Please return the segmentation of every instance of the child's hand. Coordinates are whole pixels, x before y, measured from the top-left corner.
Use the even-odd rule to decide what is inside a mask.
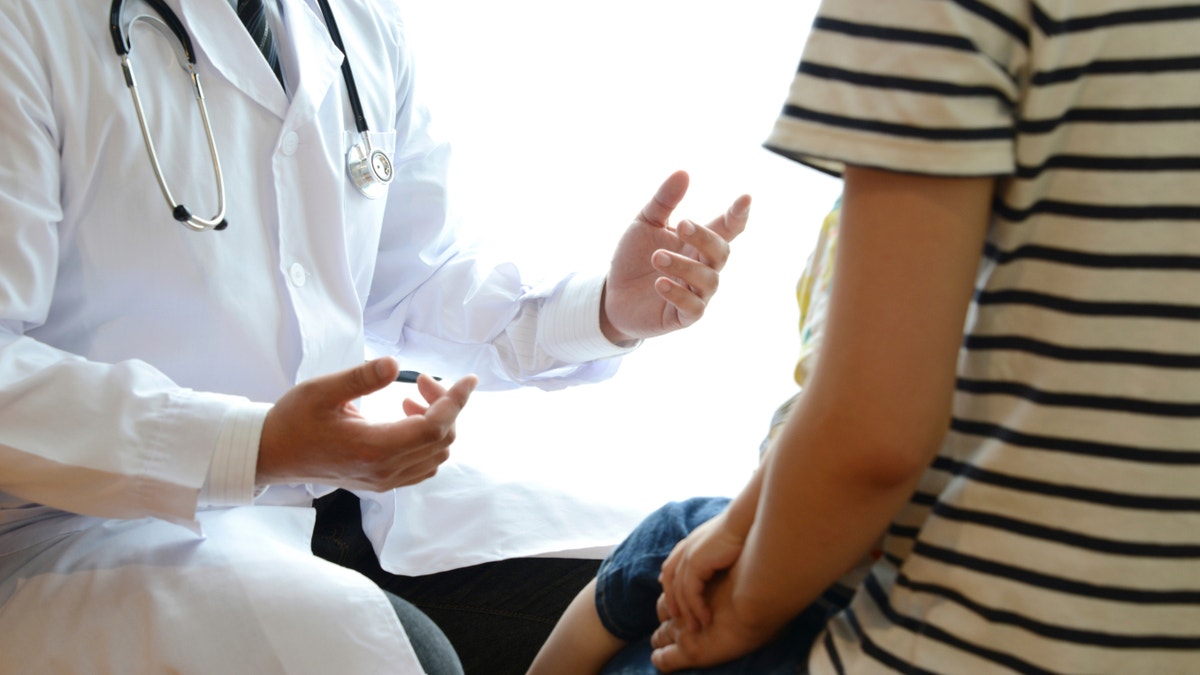
[[[657,609],[661,624],[652,634],[650,642],[652,648],[651,661],[658,671],[665,673],[711,667],[748,654],[771,641],[778,633],[781,626],[759,624],[745,620],[734,605],[734,574],[719,574],[707,587],[706,594],[711,602],[712,619],[709,624],[697,630],[685,628],[680,620],[669,616],[665,606],[665,597],[660,597]]]
[[[668,611],[672,617],[694,632],[711,622],[711,612],[705,600],[705,588],[717,573],[726,570],[734,564],[743,549],[745,540],[744,535],[733,533],[726,527],[725,511],[695,529],[691,534],[676,545],[664,563],[659,577]]]

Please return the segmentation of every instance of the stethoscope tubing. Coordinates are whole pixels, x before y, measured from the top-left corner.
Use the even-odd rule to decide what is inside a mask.
[[[165,35],[168,31],[177,39],[180,50],[180,64],[191,78],[195,97],[205,132],[217,186],[217,214],[210,218],[202,218],[191,213],[187,207],[175,201],[163,174],[156,149],[148,127],[132,66],[130,42],[120,24],[125,0],[113,0],[109,17],[110,34],[116,51],[121,60],[123,73],[132,98],[139,125],[155,177],[164,198],[171,207],[173,218],[192,231],[223,230],[228,224],[225,218],[225,193],[223,177],[213,132],[196,66],[194,46],[183,24],[163,0],[144,0],[160,18],[144,15],[135,18],[132,23],[145,20]],[[342,72],[356,129],[364,142],[353,146],[347,156],[347,171],[352,183],[364,195],[370,198],[382,198],[392,177],[391,161],[384,152],[372,148],[369,130],[346,50],[328,0],[318,0],[332,41],[343,54]]]
[[[189,35],[172,10],[161,0],[144,0],[158,14],[158,18],[147,16],[135,17],[134,22],[144,20],[161,32],[169,31],[178,41],[181,66],[189,76],[204,130],[212,163],[217,192],[217,213],[210,218],[197,217],[184,205],[175,200],[163,173],[156,148],[149,130],[133,70],[130,44],[121,27],[121,16],[124,4],[123,0],[114,0],[110,12],[110,33],[120,59],[125,80],[129,90],[152,169],[161,192],[171,209],[173,218],[192,231],[222,230],[229,226],[225,217],[226,204],[223,175],[203,91],[195,65],[195,52]]]
[[[335,18],[328,0],[318,0],[321,9],[331,38],[335,45],[344,55],[341,68],[347,89],[348,98],[355,121],[356,129],[360,134],[366,134],[369,130],[356,85],[347,51],[345,47]]]
[[[194,67],[195,59],[193,46],[190,36],[173,11],[161,0],[144,0],[159,15],[179,41],[186,55],[188,62]],[[110,32],[117,55],[124,57],[129,53],[130,47],[121,28],[121,17],[124,5],[124,0],[114,0],[110,9]]]
[[[208,113],[198,75],[192,68],[189,73],[193,84],[193,88],[212,161],[218,201],[217,212],[212,218],[206,219],[194,215],[183,205],[175,201],[165,179],[152,137],[149,133],[145,116],[129,59],[127,55],[122,57],[123,65],[139,124],[142,129],[147,150],[156,179],[164,198],[172,207],[173,217],[187,228],[197,231],[202,231],[210,229],[223,230],[228,224],[225,218],[225,194],[222,170]]]

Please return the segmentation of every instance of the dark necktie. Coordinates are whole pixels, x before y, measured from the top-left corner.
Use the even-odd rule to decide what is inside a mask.
[[[245,26],[253,40],[263,54],[279,81],[283,85],[283,79],[279,64],[278,55],[267,17],[264,0],[237,0],[236,9],[239,18]]]

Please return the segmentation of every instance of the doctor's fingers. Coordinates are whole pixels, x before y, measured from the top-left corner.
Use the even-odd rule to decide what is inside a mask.
[[[686,171],[676,171],[667,178],[660,186],[651,200],[643,207],[636,220],[657,227],[666,227],[674,210],[682,200],[687,191],[690,179]]]
[[[417,381],[418,390],[425,400],[425,405],[411,398],[405,398],[402,402],[402,409],[406,416],[425,415],[429,412],[430,406],[453,391],[453,396],[459,408],[464,407],[471,390],[477,385],[477,377],[469,376],[455,384],[456,389],[448,390],[437,382],[433,377],[422,374]]]
[[[477,384],[479,379],[472,375],[458,381],[418,414],[414,409],[420,405],[410,401],[413,408],[406,407],[406,411],[413,410],[409,417],[397,421],[372,425],[370,432],[370,442],[382,448],[418,448],[426,446],[447,446],[454,440],[456,420]]]
[[[392,383],[398,374],[399,367],[396,361],[390,357],[382,357],[345,370],[318,377],[303,382],[293,387],[294,394],[311,404],[329,409],[337,409],[352,401],[380,390]]]
[[[715,228],[711,225],[702,227],[691,221],[686,220],[681,222],[676,229],[676,233],[680,240],[685,246],[680,252],[691,257],[718,272],[722,270],[727,262],[730,255],[730,242]]]
[[[361,456],[353,460],[358,469],[339,484],[343,487],[381,492],[418,483],[431,477],[437,473],[438,467],[450,458],[449,444],[438,446],[425,446],[376,456],[373,462],[363,463]]]
[[[425,416],[451,413],[440,413],[440,408],[449,408],[455,417],[465,406],[470,396],[477,386],[479,381],[476,375],[468,375],[457,381],[447,390],[430,378],[426,378],[431,386],[438,388],[442,392],[435,398],[426,397],[431,407]]]
[[[405,398],[402,402],[402,410],[406,416],[423,415],[428,411],[428,406],[417,402],[410,398]]]
[[[672,279],[696,295],[702,302],[707,303],[715,294],[719,285],[719,272],[710,265],[679,253],[673,253],[661,248],[652,255],[651,263],[656,271]]]
[[[726,242],[730,242],[743,232],[748,222],[752,198],[748,195],[740,195],[724,213],[707,224],[706,228],[716,233]]]
[[[417,484],[436,475],[439,467],[450,457],[449,447],[445,447],[421,461],[398,464],[392,467],[392,472],[383,478],[379,489],[392,489]]]
[[[655,291],[670,307],[673,311],[673,318],[668,327],[672,329],[688,327],[699,321],[706,309],[706,302],[690,289],[681,285],[675,280],[665,277],[659,277],[654,284]]]
[[[453,419],[448,421],[428,420],[422,416],[413,416],[397,422],[372,425],[370,430],[359,437],[356,442],[342,447],[346,461],[356,475],[357,483],[354,487],[380,491],[413,484],[433,475],[441,464],[448,460],[451,446],[457,436]]]
[[[439,383],[438,380],[427,374],[422,374],[416,380],[417,389],[426,403],[432,403],[443,396],[447,393],[447,388]]]

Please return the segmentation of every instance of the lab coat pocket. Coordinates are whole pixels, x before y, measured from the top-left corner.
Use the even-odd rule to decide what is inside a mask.
[[[395,130],[379,131],[371,130],[361,134],[356,131],[348,131],[344,134],[343,149],[347,164],[347,176],[344,203],[345,243],[353,271],[356,290],[365,298],[378,249],[383,218],[390,191],[389,187],[395,172],[393,161],[397,135]]]

